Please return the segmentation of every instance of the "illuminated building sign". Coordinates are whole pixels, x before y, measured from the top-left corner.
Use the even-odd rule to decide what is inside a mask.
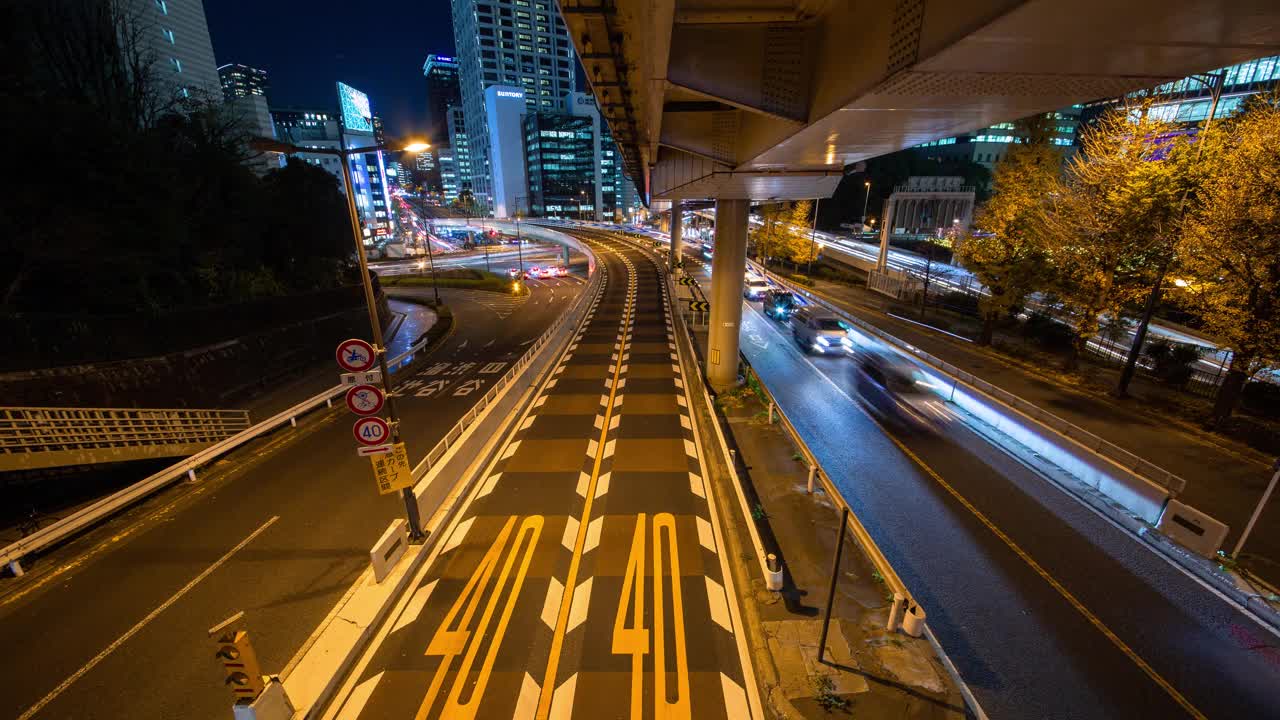
[[[373,129],[371,108],[368,96],[364,93],[339,81],[337,85],[341,108],[344,127],[349,131],[373,133]]]
[[[522,99],[524,98],[524,94],[521,92],[516,92],[499,90],[495,92],[498,97],[502,97]]]

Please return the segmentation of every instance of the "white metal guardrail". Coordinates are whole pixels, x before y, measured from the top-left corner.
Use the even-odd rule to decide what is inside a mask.
[[[566,322],[575,321],[589,305],[589,301],[601,288],[603,273],[596,272],[573,309],[560,315],[554,324],[541,334],[476,403],[445,435],[427,454],[414,469],[414,481],[424,476],[462,436],[464,432],[500,394],[510,383],[514,381],[537,356],[538,352],[549,342]]]
[[[0,471],[55,466],[79,455],[90,456],[96,451],[117,451],[135,449],[142,451],[161,451],[166,447],[185,447],[214,444],[251,426],[247,410],[208,409],[3,407],[0,411]]]
[[[329,389],[192,455],[134,484],[83,508],[0,549],[0,565],[7,565],[16,575],[21,573],[21,560],[29,554],[55,543],[124,508],[184,476],[194,477],[195,470],[207,463],[285,424],[296,425],[296,418],[322,406],[331,407],[333,399],[346,390],[344,386],[336,385]],[[394,370],[424,347],[428,341],[424,338],[403,353],[388,361],[388,366]]]

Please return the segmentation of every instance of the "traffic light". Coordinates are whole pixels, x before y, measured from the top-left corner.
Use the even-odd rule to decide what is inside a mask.
[[[243,615],[243,611],[208,632],[214,638],[218,648],[215,656],[222,664],[224,671],[224,682],[231,690],[237,701],[253,702],[264,689],[263,677],[259,663],[246,631],[237,629],[233,626]]]

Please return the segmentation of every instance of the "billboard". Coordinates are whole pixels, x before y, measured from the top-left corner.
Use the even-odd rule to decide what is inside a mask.
[[[364,93],[339,81],[337,86],[340,102],[343,124],[346,131],[351,132],[364,132],[372,134],[373,130],[371,107],[368,96]]]

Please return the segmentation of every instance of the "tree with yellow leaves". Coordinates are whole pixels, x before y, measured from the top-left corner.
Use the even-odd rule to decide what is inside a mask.
[[[973,231],[955,249],[957,260],[983,283],[988,293],[978,298],[984,324],[977,344],[991,345],[996,320],[1021,306],[1027,295],[1045,286],[1049,278],[1047,253],[1036,230],[1036,219],[1061,169],[1061,153],[1051,142],[1054,126],[1044,115],[1038,115],[1019,122],[1021,141],[1012,145],[995,168],[992,184],[992,195],[977,212]]]
[[[760,211],[761,225],[751,232],[751,238],[755,245],[757,257],[767,266],[770,259],[788,261],[796,265],[809,261],[812,245],[810,234],[809,217],[812,203],[806,200],[793,203],[771,203],[762,206]]]
[[[1069,312],[1075,335],[1065,367],[1074,370],[1090,339],[1098,333],[1103,316],[1119,317],[1124,308],[1144,298],[1162,269],[1169,263],[1187,184],[1185,140],[1169,122],[1153,117],[1145,107],[1121,107],[1107,112],[1081,133],[1081,151],[1068,163],[1064,176],[1050,187],[1036,224],[1052,271],[1052,287]]]
[[[1202,141],[1201,184],[1188,205],[1187,219],[1177,248],[1188,299],[1203,320],[1203,330],[1229,347],[1233,354],[1230,369],[1218,393],[1212,413],[1215,427],[1231,416],[1247,380],[1263,366],[1280,359],[1280,97],[1254,96],[1240,113],[1222,123]]]

